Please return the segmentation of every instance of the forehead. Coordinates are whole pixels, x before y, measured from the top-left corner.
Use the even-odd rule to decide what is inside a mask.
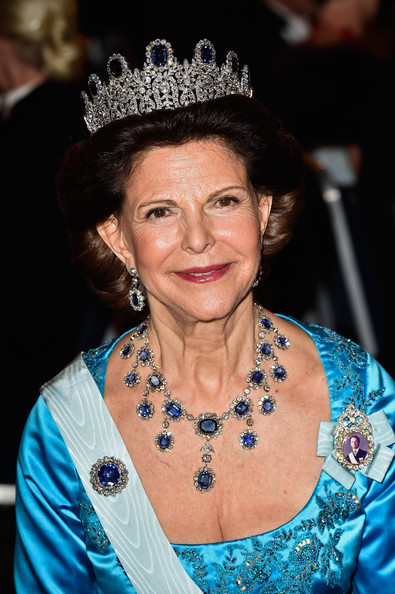
[[[132,190],[134,195],[156,192],[170,192],[176,189],[187,189],[199,188],[209,192],[219,189],[221,185],[227,186],[232,185],[248,186],[247,172],[243,160],[231,150],[218,141],[212,140],[208,141],[192,141],[179,146],[169,146],[152,148],[141,156],[133,170],[127,184],[127,190]]]

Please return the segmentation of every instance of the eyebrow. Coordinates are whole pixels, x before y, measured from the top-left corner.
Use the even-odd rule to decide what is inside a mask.
[[[175,206],[178,204],[174,200],[166,199],[161,199],[160,198],[156,199],[150,200],[139,205],[138,210],[143,209],[157,205],[171,206]],[[214,199],[223,194],[232,190],[239,190],[246,191],[246,188],[239,186],[229,186],[215,191],[208,196],[208,200]]]

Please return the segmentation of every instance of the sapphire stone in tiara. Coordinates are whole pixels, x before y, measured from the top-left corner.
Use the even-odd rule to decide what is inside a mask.
[[[213,53],[212,48],[209,44],[204,44],[201,49],[200,54],[203,62],[206,63],[211,63],[213,58]]]
[[[119,78],[122,74],[122,64],[120,60],[118,58],[114,57],[109,62],[109,69],[111,73],[115,78]]]
[[[88,89],[93,99],[98,93],[98,88],[96,80],[92,77],[88,82]]]
[[[151,50],[151,54],[152,60],[155,66],[164,66],[167,62],[167,53],[166,48],[165,46],[161,44],[156,44]]]

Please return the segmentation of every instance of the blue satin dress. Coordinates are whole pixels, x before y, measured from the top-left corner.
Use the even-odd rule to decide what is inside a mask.
[[[391,462],[381,482],[356,471],[352,488],[347,488],[324,470],[308,503],[291,521],[270,532],[238,540],[208,544],[172,545],[184,568],[200,589],[207,594],[242,592],[266,594],[348,593],[359,594],[388,593],[395,590],[395,462]],[[85,492],[61,435],[41,396],[29,417],[21,443],[18,466],[17,505],[17,534],[15,556],[15,581],[17,593],[84,594],[98,593],[115,594],[136,592],[122,567]],[[330,394],[332,417],[334,424],[350,403],[369,416],[378,411],[384,411],[391,425],[395,427],[395,384],[375,360],[350,341],[329,330],[316,325],[307,325],[288,320],[301,326],[314,340],[325,370]],[[82,355],[102,393],[108,358],[116,343],[112,342]]]

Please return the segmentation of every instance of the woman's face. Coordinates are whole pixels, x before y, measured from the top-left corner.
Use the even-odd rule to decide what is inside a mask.
[[[260,260],[260,240],[266,226],[271,204],[271,197],[257,197],[249,182],[243,161],[220,143],[213,141],[193,141],[178,147],[153,148],[145,155],[133,172],[126,186],[126,199],[119,222],[113,218],[98,227],[99,233],[128,268],[135,267],[146,288],[151,312],[159,311],[162,306],[191,319],[207,321],[223,317],[232,311],[250,290],[258,271]]]

